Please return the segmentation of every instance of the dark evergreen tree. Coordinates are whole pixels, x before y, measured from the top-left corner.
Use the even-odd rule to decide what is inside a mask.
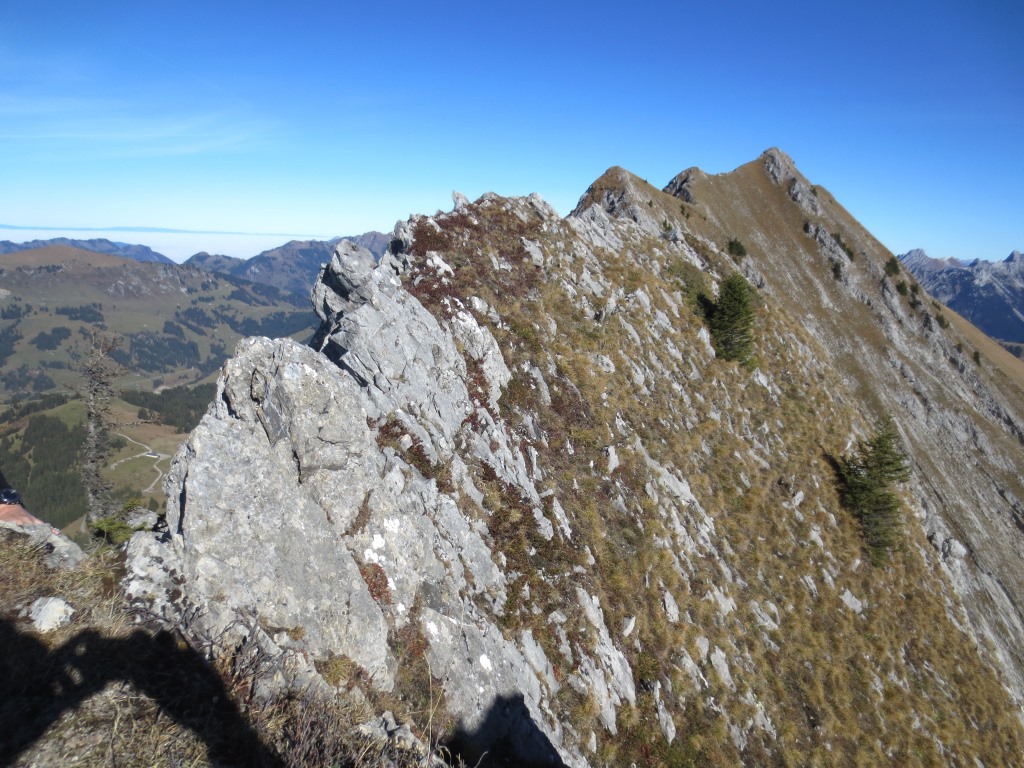
[[[862,528],[869,554],[874,562],[882,562],[902,542],[902,503],[894,488],[894,484],[908,480],[910,476],[909,466],[892,417],[884,417],[876,425],[874,434],[866,440],[859,440],[852,453],[840,462],[841,502],[856,517]]]
[[[746,366],[752,361],[754,353],[753,335],[754,313],[752,302],[752,288],[743,276],[737,272],[733,272],[722,281],[718,299],[712,307],[708,321],[713,343],[717,354],[724,359],[735,360]]]

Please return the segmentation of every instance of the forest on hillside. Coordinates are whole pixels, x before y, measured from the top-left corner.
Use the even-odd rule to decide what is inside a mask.
[[[180,386],[167,389],[157,393],[134,390],[123,390],[120,394],[121,399],[129,403],[140,407],[139,418],[145,420],[158,420],[167,425],[174,426],[179,433],[190,432],[199,422],[216,393],[216,384],[209,383],[197,385],[193,387]]]
[[[86,496],[80,473],[85,439],[85,423],[69,425],[51,411],[70,401],[68,395],[54,394],[10,405],[0,415],[0,475],[8,484],[21,492],[26,507],[56,527],[63,528],[86,513]],[[140,406],[139,416],[143,420],[167,424],[180,433],[190,432],[198,423],[215,394],[215,384],[204,384],[192,388],[175,386],[160,393],[125,391],[120,393],[122,400]],[[115,449],[125,444],[122,437],[113,435],[110,443]],[[122,489],[115,492],[127,494],[131,489]]]
[[[69,427],[59,418],[44,414],[31,415],[20,437],[9,434],[0,439],[0,467],[8,483],[19,490],[29,511],[37,511],[56,527],[63,527],[86,513],[86,496],[78,470],[85,438],[85,427],[81,424]]]

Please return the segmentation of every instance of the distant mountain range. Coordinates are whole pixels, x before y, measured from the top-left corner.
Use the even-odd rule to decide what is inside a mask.
[[[368,250],[378,259],[390,243],[390,236],[375,230],[360,235],[334,238],[329,240],[291,241],[247,259],[203,252],[195,254],[184,263],[188,266],[253,282],[272,286],[289,293],[306,296],[318,276],[320,264],[329,261],[338,242],[347,239]],[[55,246],[66,246],[86,251],[119,256],[141,262],[176,263],[169,258],[143,245],[116,242],[105,239],[84,239],[55,238],[18,243],[0,240],[0,255]]]
[[[189,266],[195,266],[212,272],[229,275],[256,283],[270,285],[287,292],[304,296],[308,294],[319,273],[320,265],[330,261],[335,248],[342,239],[347,239],[365,248],[379,258],[387,247],[391,237],[380,232],[372,231],[356,236],[327,240],[291,241],[280,246],[263,252],[247,260],[236,259],[226,256],[201,253],[195,255],[184,263]]]
[[[115,255],[141,262],[175,263],[171,259],[143,245],[111,241],[106,239],[73,239],[61,237],[44,240],[36,240],[20,243],[15,243],[11,241],[0,241],[0,254],[6,254],[29,250],[35,250],[55,245],[61,245],[93,252]]]
[[[994,262],[976,260],[966,263],[954,258],[946,259],[933,259],[920,249],[915,249],[899,256],[900,260],[930,294],[1019,355],[1024,339],[1024,254],[1015,250],[1004,261]]]

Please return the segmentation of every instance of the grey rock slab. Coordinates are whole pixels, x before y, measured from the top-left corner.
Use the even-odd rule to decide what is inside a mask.
[[[961,560],[967,555],[968,551],[964,545],[957,540],[952,538],[948,538],[943,541],[941,547],[941,551],[943,559]]]
[[[663,589],[663,604],[667,620],[671,623],[678,623],[680,616],[680,611],[676,601],[672,594],[667,589]]]
[[[165,593],[178,591],[177,603],[200,609],[205,630],[213,637],[235,628],[243,617],[254,617],[263,628],[290,633],[296,647],[318,659],[343,654],[364,668],[378,688],[391,688],[394,664],[386,644],[387,626],[342,538],[371,487],[379,482],[372,437],[352,379],[334,376],[329,362],[312,350],[289,340],[248,339],[240,342],[236,356],[224,367],[216,403],[177,454],[166,483],[168,498],[176,501],[168,510],[169,540],[163,543],[150,534],[136,534],[129,549],[128,569],[138,583],[128,585],[128,592],[141,599],[146,593],[146,583],[159,587],[156,565],[170,577],[163,582]],[[331,425],[336,418],[350,421],[350,429],[342,432]]]
[[[455,435],[472,409],[466,384],[466,362],[457,349],[452,332],[442,328],[434,317],[412,296],[402,288],[393,271],[382,264],[372,270],[357,294],[345,294],[343,303],[324,297],[320,304],[337,312],[333,315],[325,312],[313,344],[365,388],[367,416],[379,420],[400,409],[415,417],[428,434],[435,454],[447,459],[453,451]],[[325,267],[314,291],[315,296],[353,279],[335,275],[336,270],[345,270],[349,264],[338,258]],[[487,359],[493,376],[500,382],[502,371],[495,361]],[[495,350],[480,333],[484,357]],[[360,300],[348,301],[354,295]]]
[[[859,614],[863,611],[864,603],[852,594],[848,588],[839,596],[845,606],[855,613]]]
[[[609,707],[615,708],[624,701],[635,706],[636,694],[632,670],[624,654],[613,642],[604,619],[604,614],[597,597],[589,595],[584,589],[577,587],[577,599],[588,622],[596,632],[597,638],[593,648],[596,664],[586,654],[582,654],[581,667],[594,686],[592,689],[603,712],[602,720],[613,734],[614,716],[608,717]]]
[[[437,491],[436,484],[419,479],[407,481],[400,466],[397,462],[383,478],[380,487],[372,492],[367,502],[370,518],[364,529],[348,538],[349,545],[360,563],[379,565],[388,577],[396,626],[403,626],[418,594],[423,593],[433,609],[461,614],[464,609],[459,593],[464,592],[480,596],[492,610],[499,610],[504,604],[506,596],[506,578],[494,562],[481,534],[459,510],[452,498]]]
[[[358,305],[370,297],[367,290],[376,262],[371,252],[344,239],[337,246],[330,262],[322,266],[319,277],[311,292],[311,300],[316,314],[323,320],[327,320],[349,307]]]
[[[710,656],[710,661],[711,665],[722,684],[731,690],[735,690],[736,686],[731,674],[725,653],[721,649],[716,646]]]
[[[543,679],[551,695],[556,695],[560,687],[555,677],[554,670],[539,642],[534,638],[532,630],[527,629],[520,632],[520,643],[524,657],[535,673]]]
[[[537,267],[543,267],[545,263],[545,258],[544,253],[539,244],[535,241],[524,238],[520,238],[525,250],[533,265]]]
[[[488,404],[493,411],[497,410],[501,391],[511,380],[512,375],[506,364],[496,341],[488,329],[480,325],[470,313],[461,311],[455,314],[452,324],[452,332],[456,340],[462,344],[469,357],[478,362],[487,384]]]
[[[159,520],[157,513],[153,511],[143,508],[136,508],[130,512],[125,521],[128,526],[134,530],[151,530],[155,528]]]
[[[654,694],[657,712],[658,721],[664,736],[668,744],[672,743],[676,735],[676,727],[670,713],[661,698],[661,682],[656,682],[654,689]]]
[[[554,726],[547,721],[540,707],[541,695],[547,695],[522,652],[491,624],[478,625],[457,621],[451,617],[428,609],[421,615],[421,627],[428,644],[427,659],[432,675],[442,680],[449,713],[458,719],[462,728],[472,733],[487,721],[489,741],[500,742],[505,739],[516,748],[515,757],[522,761],[550,762],[560,758],[548,739],[557,738]]]

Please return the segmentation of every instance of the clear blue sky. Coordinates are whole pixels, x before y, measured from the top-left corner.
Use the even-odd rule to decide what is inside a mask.
[[[692,2],[262,2],[16,1],[0,3],[0,224],[28,227],[155,227],[254,233],[326,237],[392,227],[399,218],[449,207],[453,188],[473,198],[488,190],[508,195],[538,192],[564,214],[607,167],[620,164],[659,186],[691,164],[717,174],[747,162],[772,145],[784,149],[812,182],[825,186],[894,252],[923,246],[932,256],[999,259],[1024,245],[1024,4],[1017,2]],[[246,238],[195,236],[188,247],[251,257]],[[130,231],[118,239],[149,244],[155,236]],[[23,231],[7,229],[0,238],[22,240]]]

